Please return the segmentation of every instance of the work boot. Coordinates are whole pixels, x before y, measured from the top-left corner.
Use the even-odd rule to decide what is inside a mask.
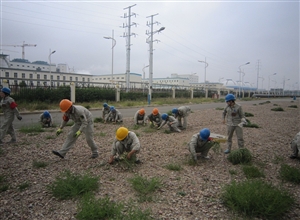
[[[206,159],[210,159],[210,157],[208,155],[204,156],[206,155],[201,155],[202,158]]]
[[[58,151],[54,151],[53,149],[52,153],[58,156],[63,159],[64,159],[64,155],[63,157]]]
[[[138,158],[135,162],[135,164],[140,164],[141,162]]]
[[[230,150],[228,149],[224,151],[224,154],[229,154],[230,152]]]
[[[290,155],[289,158],[292,159],[296,159],[298,157],[294,155]]]

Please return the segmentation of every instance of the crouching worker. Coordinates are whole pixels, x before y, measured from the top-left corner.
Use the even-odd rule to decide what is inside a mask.
[[[158,109],[156,108],[154,108],[151,114],[147,116],[147,118],[150,122],[150,124],[156,127],[159,127],[161,124],[162,123],[161,114],[160,114]]]
[[[66,154],[74,145],[78,137],[84,132],[86,139],[87,143],[91,149],[92,153],[91,159],[98,157],[98,150],[96,145],[93,139],[94,127],[92,114],[89,110],[82,106],[77,105],[73,105],[71,101],[67,99],[63,99],[60,103],[60,108],[63,113],[64,111],[63,120],[59,128],[56,132],[57,135],[61,134],[62,130],[70,119],[74,120],[74,124],[71,128],[63,145],[61,150],[57,151],[52,150],[52,153],[60,157],[60,158],[64,158]]]
[[[207,159],[209,159],[208,153],[211,147],[215,145],[216,142],[212,141],[213,140],[209,137],[210,135],[210,130],[206,128],[204,128],[198,133],[193,135],[188,145],[188,149],[190,152],[194,161],[197,161],[197,153],[201,153],[200,157]]]
[[[140,150],[140,142],[138,138],[134,132],[130,131],[128,131],[128,129],[124,127],[120,127],[116,132],[116,136],[112,146],[111,155],[109,159],[108,163],[111,164],[116,160],[117,161],[119,156],[120,156],[125,153],[127,153],[127,157],[128,161],[132,156],[137,154]],[[135,159],[135,163],[139,164],[141,160]]]
[[[137,125],[138,125],[140,121],[142,123],[142,125],[146,125],[147,120],[147,116],[146,116],[144,108],[143,108],[139,110],[135,113],[134,118],[134,124]]]
[[[165,113],[163,113],[161,117],[163,121],[161,125],[157,128],[158,130],[164,126],[166,123],[169,127],[170,131],[173,131],[181,133],[180,132],[182,131],[177,127],[178,125],[178,120],[176,119],[172,116],[170,116]]]
[[[294,159],[298,157],[298,155],[300,147],[300,132],[298,132],[295,136],[291,142],[291,148],[293,153],[290,156],[291,159]]]
[[[52,127],[52,117],[50,113],[48,112],[50,111],[44,111],[40,116],[40,122],[43,128],[44,127]]]
[[[112,105],[110,108],[110,111],[106,117],[104,121],[105,124],[108,121],[112,121],[113,123],[114,124],[118,122],[122,123],[123,121],[123,117],[119,110],[115,109],[114,105],[113,107]]]

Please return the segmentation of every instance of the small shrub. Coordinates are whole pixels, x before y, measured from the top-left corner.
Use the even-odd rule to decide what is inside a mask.
[[[103,123],[104,121],[105,120],[101,117],[96,117],[94,120],[95,123]]]
[[[40,124],[33,124],[35,125],[21,127],[19,130],[20,132],[25,133],[36,133],[43,132],[45,131]]]
[[[31,185],[27,182],[23,182],[25,183],[20,184],[18,187],[20,191],[22,191],[29,187]]]
[[[135,124],[132,129],[134,130],[138,130],[140,127],[140,126]]]
[[[49,136],[51,135],[47,136],[44,138],[48,140],[51,139],[55,139],[55,137],[53,136]]]
[[[180,164],[176,164],[172,163],[173,164],[169,164],[165,166],[168,170],[177,171],[183,170],[182,169],[182,168]]]
[[[106,133],[100,132],[100,136],[102,137],[106,136]]]
[[[3,192],[9,189],[9,184],[8,186],[7,181],[5,177],[6,176],[0,175],[0,192]]]
[[[287,106],[290,108],[298,108],[297,105],[290,105],[292,106]]]
[[[280,176],[280,178],[286,181],[292,182],[298,184],[300,184],[300,170],[298,169],[285,164],[282,164],[279,172]]]
[[[216,110],[224,110],[224,108],[218,107],[217,106]]]
[[[188,193],[181,191],[176,193],[178,194],[176,195],[179,195],[183,197],[184,196]]]
[[[237,171],[235,170],[230,169],[229,172],[231,175],[237,175]]]
[[[273,106],[278,106],[278,104],[273,104]]]
[[[90,109],[92,107],[90,105],[86,105],[84,106],[86,109]]]
[[[33,167],[36,168],[44,168],[49,164],[47,162],[39,161],[34,160],[33,163]]]
[[[70,199],[84,194],[85,193],[90,192],[96,190],[99,186],[98,181],[99,177],[92,177],[88,174],[82,175],[76,174],[72,174],[70,171],[66,170],[56,177],[56,179],[53,183],[48,186],[48,188],[53,195],[53,196],[58,198],[62,200],[66,199]]]
[[[216,154],[221,152],[221,149],[220,142],[216,142],[212,147],[211,149],[215,154],[216,152]]]
[[[252,155],[250,151],[246,148],[239,148],[241,149],[234,150],[229,154],[228,159],[233,165],[238,164],[245,164],[250,163],[252,159]]]
[[[255,128],[259,128],[260,127],[256,124],[252,124],[250,120],[248,119],[246,119],[247,123],[248,124],[243,125],[243,127]]]
[[[267,104],[272,103],[270,101],[266,101],[266,102],[259,103],[259,105]]]
[[[245,113],[245,117],[251,117],[255,116],[251,113],[245,112],[244,115]]]
[[[270,110],[275,111],[283,111],[285,110],[281,107],[276,107],[278,108],[273,108]]]
[[[245,165],[242,169],[247,179],[248,177],[248,179],[255,178],[263,177],[265,176],[258,168],[253,166],[249,166]]]
[[[279,164],[280,163],[284,160],[283,156],[278,156],[276,154],[273,160],[274,165],[275,164]]]
[[[225,206],[226,206],[234,211],[240,212],[248,216],[253,217],[253,216],[261,218],[270,219],[281,219],[282,215],[291,208],[295,201],[289,194],[289,193],[282,189],[278,189],[271,185],[260,180],[248,180],[243,182],[239,183],[234,182],[224,187],[221,197],[224,202]]]

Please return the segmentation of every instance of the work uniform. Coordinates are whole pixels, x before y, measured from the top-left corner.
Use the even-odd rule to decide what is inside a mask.
[[[300,149],[300,132],[298,133],[297,133],[291,142],[292,153],[292,157],[293,156],[297,157]]]
[[[224,108],[223,115],[223,120],[227,119],[226,121],[227,127],[227,131],[228,141],[227,139],[228,150],[231,150],[232,143],[232,139],[234,131],[236,132],[238,142],[238,146],[239,148],[243,148],[244,147],[243,130],[239,125],[243,121],[241,120],[246,121],[242,107],[238,104],[234,103],[234,105],[232,106],[228,106],[228,105]]]
[[[103,107],[102,110],[102,118],[105,119],[109,113],[110,111],[110,106],[106,106],[108,107]]]
[[[13,98],[9,96],[5,96],[1,101],[1,105],[4,116],[4,119],[2,124],[0,128],[0,141],[2,144],[2,139],[4,138],[6,134],[9,134],[11,137],[11,141],[9,142],[16,142],[16,138],[15,131],[13,126],[13,122],[15,118],[15,115],[17,118],[21,117],[17,107],[17,105]]]
[[[74,125],[71,128],[63,145],[61,150],[57,151],[61,156],[65,157],[66,153],[73,147],[77,139],[78,138],[74,136],[77,131],[83,132],[85,135],[87,143],[91,149],[92,153],[92,156],[98,156],[98,150],[93,138],[94,126],[93,117],[90,111],[84,107],[82,106],[77,105],[73,105],[71,112],[65,112],[63,116],[63,120],[61,125],[60,128],[61,129],[66,126],[66,125],[69,120],[70,119],[74,121]]]
[[[40,116],[40,122],[43,127],[49,126],[47,127],[52,127],[52,117],[49,113],[49,117],[45,117],[44,113],[43,112]]]
[[[140,142],[138,138],[134,132],[129,131],[127,137],[123,140],[120,141],[115,138],[115,139],[112,145],[111,156],[115,156],[117,153],[119,156],[121,155],[125,152],[129,152],[133,150],[138,151],[135,153],[139,153],[140,149]]]
[[[193,135],[188,145],[188,149],[192,155],[194,161],[197,161],[197,153],[201,153],[201,156],[205,158],[206,158],[209,151],[211,147],[213,147],[215,144],[215,142],[210,138],[209,137],[207,141],[202,140],[200,137],[199,133]]]
[[[178,120],[176,119],[172,116],[168,116],[166,120],[163,120],[162,124],[160,125],[159,129],[165,125],[166,123],[169,127],[170,131],[172,131],[181,132],[181,131],[178,127]]]
[[[147,118],[146,114],[141,115],[139,112],[141,111],[139,110],[135,113],[134,118],[134,122],[136,125],[140,122],[138,121],[142,121],[142,125],[143,123],[145,126],[147,119]]]
[[[191,110],[189,106],[182,106],[178,108],[178,110],[177,114],[174,114],[174,116],[177,120],[178,118],[178,127],[182,127],[182,129],[186,129],[187,125],[187,117],[191,112]],[[182,123],[182,118],[183,120],[183,126]]]
[[[105,121],[119,122],[123,122],[122,118],[123,118],[121,113],[116,109],[112,110],[111,110],[107,116],[106,115]]]
[[[148,120],[156,126],[159,127],[161,125],[162,121],[161,114],[159,113],[156,115],[155,116],[152,112],[151,114],[147,116]]]

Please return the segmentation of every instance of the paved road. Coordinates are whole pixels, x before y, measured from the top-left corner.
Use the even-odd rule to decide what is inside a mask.
[[[42,111],[40,112],[21,113],[23,118],[21,122],[17,119],[15,119],[13,123],[15,128],[18,129],[24,126],[30,126],[30,125],[38,123],[39,119],[39,115],[43,112]],[[217,107],[223,108],[225,105],[225,103],[206,103],[202,104],[194,104],[188,105],[191,107],[192,111],[204,109],[210,109],[219,108]],[[290,102],[293,100],[290,98],[281,98],[275,99],[265,99],[249,101],[237,101],[237,103],[239,103],[243,106],[247,105],[251,105],[261,103],[266,101],[269,100],[272,102],[281,101],[286,101]],[[150,114],[153,108],[157,107],[161,113],[167,112],[173,109],[174,108],[181,106],[181,105],[170,105],[166,106],[152,106],[150,107],[146,106],[144,107],[146,112],[146,114]],[[122,113],[123,117],[133,117],[136,111],[142,107],[131,107],[129,108],[124,108],[120,109],[121,113]],[[62,117],[62,113],[59,111],[51,111],[51,114],[53,118],[53,121],[55,125],[59,125],[61,123]],[[95,118],[102,117],[102,113],[101,109],[92,109],[91,111],[94,117]],[[4,121],[3,120],[3,115],[1,115],[0,118],[0,122]],[[295,101],[299,103],[299,100]]]

